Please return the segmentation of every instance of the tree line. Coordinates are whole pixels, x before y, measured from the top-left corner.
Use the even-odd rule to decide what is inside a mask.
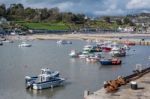
[[[71,12],[60,12],[60,11],[57,7],[49,9],[45,8],[33,8],[29,7],[25,8],[22,4],[12,4],[7,8],[5,4],[1,4],[0,7],[0,16],[7,18],[10,21],[20,21],[37,22],[50,22],[52,21],[57,22],[62,21],[71,23],[70,22],[77,24],[83,24],[85,21],[85,15],[83,14],[75,14]]]

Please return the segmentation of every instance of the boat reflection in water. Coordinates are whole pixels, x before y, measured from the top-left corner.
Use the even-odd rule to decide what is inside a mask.
[[[52,97],[60,91],[64,90],[65,88],[65,86],[58,86],[60,87],[50,88],[52,89],[38,90],[26,89],[26,93],[30,95],[32,97],[39,97],[43,98],[48,99],[51,97]],[[48,93],[50,94],[47,94]]]

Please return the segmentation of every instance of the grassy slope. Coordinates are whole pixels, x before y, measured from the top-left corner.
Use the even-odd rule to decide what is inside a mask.
[[[24,26],[29,28],[30,29],[40,29],[55,30],[66,30],[73,29],[71,30],[76,29],[78,29],[83,27],[83,23],[82,25],[76,25],[71,23],[57,22],[48,22],[46,23],[42,22],[38,23],[28,22],[20,21],[16,21],[16,23],[17,23]],[[84,25],[85,27],[89,26],[87,27],[95,28],[110,29],[114,29],[118,28],[118,25],[115,23],[109,23],[102,21],[92,21],[94,22],[89,22]]]
[[[29,28],[32,29],[41,29],[54,30],[68,30],[69,28],[66,24],[61,22],[57,23],[46,23],[42,22],[40,23],[26,22],[15,22],[17,23],[24,26]]]
[[[90,22],[90,26],[98,28],[109,29],[114,29],[118,28],[118,25],[115,23],[109,23],[102,21],[96,21],[91,23]]]

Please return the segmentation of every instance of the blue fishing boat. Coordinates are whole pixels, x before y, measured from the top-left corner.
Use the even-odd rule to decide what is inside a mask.
[[[101,59],[100,61],[101,65],[120,65],[122,63],[120,59],[116,58],[111,58],[113,59]]]
[[[100,61],[101,65],[112,65],[112,63],[111,59],[101,59]]]

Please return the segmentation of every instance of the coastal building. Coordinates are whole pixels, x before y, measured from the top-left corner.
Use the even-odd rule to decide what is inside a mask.
[[[0,17],[0,25],[6,24],[10,24],[9,23],[6,18],[2,17]]]
[[[0,35],[4,35],[6,33],[3,28],[0,28]]]
[[[133,32],[134,30],[134,28],[132,27],[125,27],[124,30],[124,32]]]
[[[123,27],[125,28],[119,27],[118,26],[118,31],[121,32],[129,32],[127,33],[132,32],[134,32],[134,27],[129,26],[127,27]]]
[[[144,15],[146,16],[143,15],[141,16],[139,16],[131,20],[138,26],[146,27],[150,26],[150,17],[147,15],[148,16]]]
[[[147,33],[150,33],[150,27],[147,28]]]
[[[124,29],[119,26],[117,30],[120,32],[124,31],[122,30]]]

